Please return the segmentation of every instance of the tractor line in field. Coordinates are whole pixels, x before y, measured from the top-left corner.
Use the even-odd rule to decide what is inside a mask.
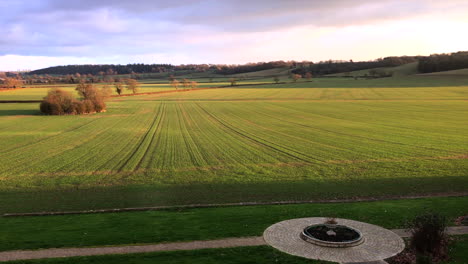
[[[215,120],[221,125],[234,133],[255,143],[283,154],[292,158],[298,160],[308,163],[313,163],[309,160],[305,159],[293,154],[279,148],[280,147],[274,147],[279,145],[276,144],[268,141],[263,139],[263,140],[268,143],[265,143],[253,137],[248,135],[244,132],[239,131],[231,126],[223,122],[218,118],[211,113],[209,112],[198,104],[195,104],[198,106],[209,116]],[[321,162],[323,161],[304,155],[305,156],[312,159]],[[289,151],[292,151],[297,153],[296,151],[292,150]],[[284,148],[289,150],[289,149],[285,147]],[[297,154],[301,154],[303,153],[299,153]]]

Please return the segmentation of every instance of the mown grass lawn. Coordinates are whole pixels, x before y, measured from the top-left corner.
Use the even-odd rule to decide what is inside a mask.
[[[267,227],[277,222],[293,218],[330,216],[367,222],[389,228],[405,228],[406,221],[423,212],[434,211],[446,215],[450,221],[449,225],[453,225],[453,221],[457,216],[466,215],[468,206],[468,197],[452,197],[450,198],[434,198],[369,202],[322,204],[276,205],[262,206],[245,206],[191,209],[179,209],[159,211],[113,213],[58,216],[0,218],[0,251],[20,249],[30,249],[60,247],[75,247],[184,241],[205,240],[233,237],[260,236]]]
[[[189,251],[167,252],[138,254],[118,255],[82,257],[59,259],[55,259],[28,261],[14,261],[8,263],[17,264],[22,263],[26,264],[31,263],[46,263],[50,264],[69,263],[77,264],[86,263],[132,263],[136,264],[155,263],[160,263],[167,264],[171,263],[204,264],[226,263],[230,264],[247,263],[270,263],[319,264],[332,263],[322,261],[310,260],[285,254],[267,246],[258,246],[254,247],[241,247],[222,249],[212,249]],[[468,257],[468,236],[460,236],[450,245],[450,252],[451,260],[441,264],[465,264]]]

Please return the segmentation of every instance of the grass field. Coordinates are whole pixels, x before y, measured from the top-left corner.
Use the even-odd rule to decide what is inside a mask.
[[[93,115],[52,117],[39,115],[37,104],[0,104],[0,159],[0,197],[7,202],[0,205],[0,212],[50,210],[195,203],[369,197],[467,191],[468,181],[468,139],[466,117],[468,113],[468,88],[460,85],[466,80],[430,77],[405,79],[391,78],[375,80],[362,80],[322,79],[311,82],[207,90],[184,93],[116,98],[110,101],[107,113]],[[26,89],[13,91],[34,96]],[[376,88],[352,88],[367,85]]]
[[[41,100],[51,88],[58,88],[72,93],[78,98],[78,94],[75,90],[76,84],[64,84],[62,85],[40,85],[28,86],[22,89],[8,90],[0,90],[0,101],[11,100]],[[153,83],[155,80],[147,80],[141,83],[137,93],[144,93],[166,91],[172,91],[176,89],[166,82],[162,83],[160,81]],[[231,84],[226,80],[224,81],[216,80],[212,82],[208,82],[198,83],[197,88],[228,86]],[[243,81],[239,81],[238,84],[255,84],[262,83],[266,81],[271,82],[271,80],[258,81],[256,80],[247,80]],[[177,90],[191,89],[191,87],[183,87],[181,83]],[[122,94],[132,94],[132,91],[124,89]],[[108,85],[112,90],[112,95],[117,95],[112,85]],[[103,87],[103,84],[97,84],[96,87]]]

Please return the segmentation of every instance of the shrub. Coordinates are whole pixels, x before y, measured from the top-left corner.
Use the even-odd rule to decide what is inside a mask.
[[[63,113],[63,111],[61,107],[58,103],[54,102],[50,102],[45,100],[40,104],[40,111],[45,114],[52,115],[62,115]]]
[[[120,95],[121,95],[123,91],[123,87],[122,83],[118,82],[117,82],[114,84],[115,90],[119,96]]]
[[[103,99],[101,98],[94,98],[96,99],[92,100],[91,101],[94,106],[95,113],[96,112],[101,112],[105,110],[106,109],[106,105]]]
[[[409,223],[412,235],[410,241],[410,246],[421,260],[428,259],[424,257],[429,257],[435,261],[446,259],[448,251],[448,237],[445,231],[447,220],[445,216],[435,213],[425,213],[416,217]]]
[[[40,104],[40,108],[41,112],[51,115],[78,114],[101,112],[106,109],[105,99],[110,88],[105,88],[98,90],[91,85],[80,83],[77,88],[80,94],[86,97],[80,101],[75,99],[71,93],[58,89],[53,89],[48,92],[48,94]]]
[[[74,101],[72,105],[73,110],[73,114],[82,114],[87,113],[86,110],[86,108],[84,104],[83,105],[83,101]]]
[[[41,112],[51,115],[58,115],[69,114],[73,112],[72,104],[75,100],[72,94],[68,92],[64,91],[60,89],[53,89],[48,92],[48,95],[44,99],[40,106]]]
[[[94,104],[91,100],[83,100],[82,103],[85,110],[85,113],[91,113],[96,112]]]
[[[98,89],[93,85],[88,83],[80,82],[76,88],[79,94],[83,97],[83,101],[85,105],[86,113],[99,112],[103,112],[106,108],[105,99],[110,96],[111,92],[112,92],[109,86],[103,87],[102,89]]]

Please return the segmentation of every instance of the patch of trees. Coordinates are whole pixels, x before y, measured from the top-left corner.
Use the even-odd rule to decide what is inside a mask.
[[[276,61],[270,62],[250,63],[242,65],[227,65],[221,64],[217,65],[211,64],[188,64],[184,65],[158,64],[148,64],[106,65],[70,65],[50,67],[29,72],[28,75],[44,75],[48,74],[57,75],[72,75],[73,78],[75,74],[86,75],[103,76],[107,75],[126,74],[155,73],[182,71],[193,71],[204,72],[210,70],[220,74],[230,74],[241,73],[264,70],[282,67],[288,67],[294,64],[292,62]]]
[[[318,62],[320,63],[304,63],[298,64],[296,69],[292,70],[292,73],[297,74],[304,76],[308,73],[310,73],[315,76],[318,75],[323,75],[346,72],[376,68],[385,67],[394,67],[413,62],[416,62],[420,57],[403,56],[401,57],[390,57],[382,58],[372,61],[363,61],[355,62],[351,60],[349,61],[331,61],[333,60]]]
[[[169,78],[170,84],[174,89],[178,90],[179,87],[182,83],[182,85],[184,88],[188,88],[195,89],[198,85],[199,84],[195,81],[190,81],[189,79],[185,78],[181,82],[176,79],[175,76],[171,75]]]
[[[70,92],[59,89],[51,89],[43,100],[40,105],[40,111],[45,114],[52,115],[67,115],[84,114],[102,112],[106,110],[105,100],[109,96],[111,92],[109,87],[103,87],[102,89],[98,89],[92,84],[81,82],[75,89],[81,97],[81,99],[76,99]]]
[[[267,70],[276,68],[289,67],[293,65],[293,62],[277,61],[271,61],[273,62],[268,62],[250,63],[242,65],[217,65],[215,68],[215,73],[224,74],[234,74],[252,72],[264,70]]]
[[[422,73],[438,72],[443,71],[455,70],[459,69],[468,68],[468,50],[463,52],[459,52],[447,54],[437,54],[431,55],[427,57],[424,57],[419,60],[418,71]]]
[[[23,83],[23,80],[17,78],[11,77],[3,77],[5,78],[0,78],[0,88],[13,89],[22,87]]]
[[[29,72],[29,74],[56,74],[60,75],[75,74],[77,73],[82,74],[102,75],[106,74],[108,75],[121,74],[144,73],[151,73],[166,72],[174,70],[175,66],[168,64],[138,64],[116,65],[110,64],[108,65],[74,65],[58,66],[50,67]]]

